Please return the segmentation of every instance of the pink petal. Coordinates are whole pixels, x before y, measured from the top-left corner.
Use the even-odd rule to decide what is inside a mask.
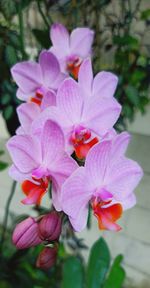
[[[105,71],[98,73],[95,77],[93,83],[93,94],[96,98],[96,96],[100,97],[109,98],[113,97],[115,91],[117,86],[118,80],[117,76],[109,72],[106,72]]]
[[[90,59],[87,59],[83,61],[79,70],[78,80],[80,87],[80,88],[85,99],[88,97],[90,97],[92,93],[93,74],[92,68],[92,64]]]
[[[19,87],[17,90],[16,96],[21,100],[26,101],[31,98],[32,98],[32,95],[34,98],[35,93],[34,89],[32,92],[24,93]]]
[[[33,103],[25,103],[21,104],[17,109],[17,112],[19,120],[25,132],[28,134],[30,130],[31,124],[35,118],[39,115],[40,111],[40,110],[39,106]]]
[[[104,99],[99,98],[95,99],[96,98],[91,98],[85,107],[82,118],[83,124],[90,129],[100,137],[106,134],[113,126],[116,122],[119,116],[121,111],[121,107],[119,103],[114,99]]]
[[[105,174],[107,167],[109,164],[110,151],[111,147],[111,142],[109,141],[104,141],[93,146],[87,155],[85,166],[86,171],[87,179],[89,179],[88,184],[93,191],[97,188],[101,186],[103,186]],[[109,191],[110,193],[112,192],[108,189],[105,190]]]
[[[124,157],[123,157],[118,160],[119,161],[114,162],[113,161],[114,165],[110,165],[108,169],[105,181],[106,185],[106,189],[112,193],[117,201],[121,201],[127,198],[133,191],[140,181],[143,175],[143,173],[141,167],[134,161]]]
[[[47,120],[51,120],[61,125],[62,123],[64,126],[68,126],[69,125],[68,121],[69,122],[61,112],[58,108],[59,107],[50,106],[52,107],[47,108],[36,118],[32,124],[32,133],[39,135],[42,131],[45,124]]]
[[[94,34],[95,33],[91,30],[87,28],[77,28],[73,30],[70,37],[70,49],[72,54],[78,55],[84,59],[85,58],[90,55],[91,51],[91,47],[93,42]]]
[[[51,90],[49,90],[44,96],[42,100],[41,107],[42,110],[46,109],[48,107],[57,105],[56,104],[56,96],[55,92],[54,92]]]
[[[12,165],[9,169],[9,176],[13,178],[15,180],[21,183],[26,179],[27,181],[27,179],[31,180],[31,173],[21,173],[15,165]]]
[[[131,138],[130,134],[126,132],[123,132],[118,135],[114,136],[114,138],[111,151],[111,162],[113,157],[114,159],[115,162],[116,160],[116,159],[124,155],[127,149],[129,142]]]
[[[78,122],[81,117],[83,100],[82,99],[82,95],[80,95],[80,92],[79,87],[76,81],[70,78],[65,80],[61,86],[58,90],[57,97],[57,105],[66,119],[67,118],[71,125],[73,123],[74,125],[77,121],[78,124]]]
[[[78,168],[78,164],[76,162],[72,157],[68,156],[68,154],[64,152],[60,157],[60,158],[56,160],[53,164],[52,166],[50,162],[49,165],[49,170],[50,170],[53,177],[57,183],[60,188],[66,179]]]
[[[15,64],[11,70],[12,75],[16,83],[19,87],[24,93],[29,93],[34,91],[40,86],[41,86],[42,81],[42,77],[40,67],[38,63],[36,63],[29,61],[25,61],[20,63]]]
[[[131,193],[127,198],[123,200],[121,204],[123,208],[123,210],[126,210],[131,208],[136,205],[136,197],[134,193]]]
[[[66,28],[62,24],[56,23],[51,26],[50,35],[51,40],[54,47],[58,51],[60,51],[60,57],[63,54],[67,55],[66,54],[69,50],[69,34]]]
[[[52,53],[45,50],[46,51],[42,51],[39,57],[39,62],[41,69],[43,78],[44,86],[51,89],[52,87],[53,89],[53,83],[57,77],[60,71],[60,69],[59,64],[57,59]]]
[[[50,120],[48,120],[45,124],[43,130],[41,138],[41,142],[42,152],[43,163],[44,167],[48,167],[57,161],[62,153],[64,150],[65,143],[64,140],[64,136],[62,131],[59,125],[54,122]]]
[[[7,148],[15,165],[20,171],[20,172],[27,173],[31,172],[32,170],[33,169],[37,167],[38,163],[40,163],[41,159],[40,147],[39,143],[36,138],[26,135],[16,135],[18,136],[13,136],[7,143]]]
[[[87,207],[82,209],[79,212],[78,216],[75,218],[73,218],[69,217],[69,219],[73,227],[76,232],[80,232],[86,227],[88,218],[88,211]]]
[[[82,167],[80,167],[66,180],[62,187],[61,198],[62,208],[64,212],[72,218],[77,219],[78,216],[81,210],[87,207],[89,201],[92,195],[91,191],[89,191],[87,186],[86,184],[87,178],[85,173],[85,169]]]

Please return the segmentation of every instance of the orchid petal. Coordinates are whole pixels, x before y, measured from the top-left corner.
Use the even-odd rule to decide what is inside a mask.
[[[110,165],[110,169],[108,169],[105,181],[108,183],[106,188],[109,192],[113,194],[115,199],[119,201],[126,199],[135,188],[138,184],[142,177],[143,173],[141,167],[134,161],[124,157],[121,157],[118,161],[114,162],[114,165]]]
[[[42,51],[39,57],[39,62],[41,69],[44,83],[47,88],[53,88],[53,83],[57,77],[60,71],[60,69],[59,64],[57,59],[52,53],[45,50],[46,51]]]
[[[91,98],[88,102],[84,109],[82,118],[83,124],[84,125],[90,129],[99,136],[102,136],[106,134],[113,126],[116,122],[119,116],[121,111],[121,107],[119,103],[114,99],[95,99]]]
[[[40,107],[34,103],[25,103],[21,104],[17,109],[17,112],[19,120],[21,124],[21,125],[26,133],[28,133],[30,130],[31,124],[35,118],[39,115],[40,111]]]
[[[13,66],[11,70],[11,75],[12,73],[13,78],[19,87],[24,93],[28,93],[32,92],[40,86],[41,86],[42,81],[42,77],[40,67],[40,65],[31,61],[23,61],[25,62],[18,63]]]
[[[80,94],[79,86],[78,85],[76,81],[70,78],[65,80],[61,86],[58,90],[57,97],[57,105],[61,112],[70,122],[70,124],[74,124],[77,122],[78,124],[78,122],[81,117],[82,108],[83,102],[82,97]]]
[[[48,167],[58,160],[64,149],[65,144],[64,140],[64,136],[62,131],[59,125],[54,122],[50,120],[48,120],[45,124],[43,130],[41,138],[42,155],[43,159],[43,163],[44,167]]]
[[[93,83],[93,96],[95,97],[97,96],[103,98],[109,98],[113,97],[115,91],[117,86],[118,80],[117,76],[112,73],[103,71],[99,73],[95,76]]]
[[[91,179],[88,181],[91,182],[87,185],[91,185],[89,186],[93,187],[93,190],[99,187],[103,186],[104,179],[107,166],[108,166],[110,153],[111,146],[111,142],[109,141],[105,141],[101,143],[99,143],[93,146],[87,155],[85,166],[86,171],[87,179]],[[110,193],[112,192],[108,189],[105,190],[110,191]]]
[[[66,28],[62,24],[56,23],[52,25],[51,28],[50,32],[50,36],[52,43],[57,50],[60,51],[61,54],[66,54],[66,51],[69,51],[69,34]]]
[[[16,135],[18,136],[13,136],[7,143],[7,148],[15,165],[20,171],[20,172],[27,173],[31,172],[32,170],[33,169],[37,167],[38,163],[40,163],[41,160],[40,145],[37,139],[28,135]]]
[[[88,57],[91,52],[91,46],[93,42],[94,34],[94,32],[88,28],[77,28],[73,30],[70,37],[70,47],[71,53],[76,55],[76,54],[83,58]]]
[[[82,167],[80,167],[66,180],[62,187],[61,198],[62,207],[64,212],[72,218],[76,219],[80,212],[82,207],[82,209],[86,208],[91,197],[92,196],[91,191],[89,191],[87,186],[86,185],[86,180],[87,178],[85,173],[85,169]]]
[[[82,95],[86,98],[85,99],[90,96],[91,96],[92,90],[93,74],[92,68],[92,64],[90,59],[87,59],[83,61],[79,70],[78,80],[80,87]]]

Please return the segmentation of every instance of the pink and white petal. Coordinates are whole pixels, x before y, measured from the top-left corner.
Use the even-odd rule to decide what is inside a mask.
[[[62,211],[61,203],[60,198],[61,187],[59,187],[57,183],[53,177],[52,178],[52,203],[54,207],[56,210],[57,211]]]
[[[117,86],[118,81],[118,77],[112,73],[103,71],[99,73],[95,76],[93,83],[93,95],[94,97],[109,98],[113,97],[115,91]]]
[[[60,109],[59,111],[58,107],[50,106],[52,107],[47,108],[44,110],[42,112],[39,116],[38,118],[33,121],[31,129],[33,134],[40,135],[47,120],[51,120],[59,124],[59,125],[63,124],[64,126],[68,126],[69,124],[64,116],[63,114],[62,116]]]
[[[114,125],[119,117],[121,110],[121,105],[114,99],[106,99],[96,98],[98,99],[91,98],[83,111],[82,121],[84,125],[99,136],[101,137],[105,135]]]
[[[130,193],[132,194],[130,195],[125,199],[121,202],[121,204],[123,208],[123,210],[126,210],[131,208],[136,205],[136,201],[137,203],[136,198],[136,197],[134,193]]]
[[[136,187],[140,181],[143,175],[143,172],[140,166],[134,161],[124,157],[123,157],[118,160],[119,161],[113,162],[115,164],[111,166],[111,162],[108,168],[106,178],[105,177],[106,188],[109,192],[113,194],[114,198],[118,201],[121,201],[127,198],[133,191]]]
[[[60,72],[55,80],[52,84],[52,88],[55,90],[57,90],[63,81],[66,79],[67,75],[63,73]],[[61,66],[61,63],[60,64]]]
[[[18,136],[14,136],[8,141],[6,146],[15,165],[21,173],[29,173],[40,164],[41,160],[41,156],[40,145],[39,141],[34,137],[32,137],[28,135],[16,135]]]
[[[87,155],[85,163],[86,175],[87,175],[88,183],[89,188],[93,190],[93,191],[104,184],[104,180],[107,167],[109,163],[110,154],[111,148],[111,142],[109,141],[104,141],[102,142],[97,144],[92,147]],[[111,194],[111,191],[107,189],[105,190],[109,191]]]
[[[88,203],[92,196],[92,192],[88,190],[88,188],[86,184],[87,180],[87,176],[85,173],[85,168],[81,167],[78,168],[78,169],[74,171],[72,175],[66,180],[62,187],[61,194],[61,201],[62,209],[66,214],[72,218],[77,218],[80,212],[81,208],[86,207],[87,207]]]
[[[43,162],[44,167],[50,167],[48,166],[53,164],[52,163],[54,164],[63,152],[65,147],[65,144],[64,135],[59,125],[56,123],[50,120],[47,120],[45,124],[42,132],[41,141],[42,154]]]
[[[69,34],[67,30],[63,25],[59,23],[56,23],[52,25],[50,31],[50,36],[53,46],[58,49],[58,52],[59,50],[62,56],[62,53],[66,55],[66,52],[69,52]]]
[[[131,138],[131,135],[130,134],[126,132],[123,132],[115,136],[113,142],[112,141],[111,157],[111,163],[112,161],[112,160],[116,161],[116,159],[122,156],[124,156],[124,155],[126,151]]]
[[[25,93],[19,88],[18,87],[16,95],[18,99],[25,101],[27,101],[33,96],[34,98],[35,92],[31,92]]]
[[[82,208],[84,209],[80,209],[79,213],[76,218],[69,217],[70,222],[73,228],[76,232],[80,232],[86,227],[88,218],[88,208],[86,207]]]
[[[69,121],[71,126],[71,124],[78,124],[81,117],[83,101],[82,94],[81,96],[80,91],[78,83],[74,80],[70,78],[69,78],[65,80],[64,81],[63,83],[58,90],[56,101],[57,106],[60,110],[64,117],[68,119],[68,123]]]
[[[60,68],[59,63],[57,59],[52,53],[45,50],[41,52],[39,58],[39,63],[41,68],[43,80],[43,82],[47,88],[51,89],[53,87],[53,83],[57,77],[60,71]]]
[[[45,110],[47,108],[51,106],[55,106],[56,104],[56,95],[54,91],[50,90],[44,95],[44,96],[42,100],[41,106],[41,110]]]
[[[12,165],[9,169],[9,176],[20,183],[21,183],[25,180],[31,180],[32,176],[31,178],[31,173],[21,173],[15,165]]]
[[[19,126],[16,130],[16,132],[15,130],[16,135],[24,135],[25,133],[25,132],[22,126]]]
[[[79,167],[75,160],[66,153],[65,152],[61,154],[63,155],[51,165],[51,163],[49,163],[49,169],[56,181],[60,188],[62,185],[69,176]]]
[[[25,94],[28,93],[35,91],[38,87],[40,87],[42,82],[42,78],[40,66],[39,64],[31,61],[23,61],[25,62],[18,63],[13,66],[11,70],[11,72],[12,76],[16,83],[19,87]]]
[[[84,59],[90,55],[91,53],[91,48],[93,41],[94,36],[94,32],[91,30],[87,28],[77,28],[73,30],[70,37],[70,50],[71,54],[77,55]]]
[[[91,59],[88,59],[84,60],[80,67],[79,71],[78,80],[80,88],[85,99],[88,97],[90,97],[92,94],[93,75]]]
[[[33,122],[33,120],[37,118],[40,113],[40,107],[34,103],[30,102],[31,103],[24,103],[20,105],[17,109],[17,111],[18,117],[22,127],[23,127],[24,131],[28,134],[30,130],[32,122]]]

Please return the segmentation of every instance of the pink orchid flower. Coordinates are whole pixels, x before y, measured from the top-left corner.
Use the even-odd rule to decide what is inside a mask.
[[[133,191],[139,182],[142,176],[142,170],[138,164],[134,161],[129,159],[124,156],[130,137],[128,133],[124,132],[109,141],[104,141],[95,145],[89,152],[85,162],[85,167],[80,167],[66,180],[62,187],[61,200],[63,211],[68,215],[73,227],[76,231],[81,231],[87,225],[88,211],[88,206],[91,205],[94,214],[98,219],[100,229],[105,229],[115,231],[120,231],[120,226],[116,222],[120,217],[123,210],[130,208],[135,205],[136,199]]]
[[[38,118],[38,117],[42,111],[48,107],[57,105],[56,104],[56,95],[53,91],[49,91],[44,96],[41,101],[41,102],[40,106],[33,102],[24,103],[18,106],[17,111],[18,118],[21,125],[16,131],[16,134],[32,134],[31,127],[32,124],[35,119]]]
[[[98,74],[91,82],[91,87],[90,89],[91,97],[87,94],[83,92],[83,86],[88,85],[87,82],[80,84],[82,83],[84,71],[87,76],[87,64],[90,66],[89,60],[82,64],[80,69],[79,84],[71,78],[65,79],[57,91],[56,102],[56,107],[51,107],[44,110],[33,124],[32,127],[34,133],[39,133],[44,124],[47,119],[52,119],[59,123],[64,132],[66,141],[66,148],[69,153],[71,153],[75,150],[77,156],[81,159],[85,157],[91,147],[103,139],[106,134],[110,131],[120,115],[121,109],[120,105],[113,96],[116,85],[117,79],[112,73],[102,72],[98,82],[96,81]],[[95,93],[91,91],[96,91]]]
[[[76,162],[66,153],[64,152],[65,142],[63,133],[59,126],[54,122],[49,120],[45,124],[43,128],[42,134],[40,139],[33,135],[18,135],[13,137],[8,141],[7,146],[12,159],[14,163],[10,169],[9,173],[11,177],[20,182],[27,181],[29,182],[24,183],[24,192],[27,196],[27,198],[23,200],[23,204],[32,204],[36,203],[39,204],[42,195],[47,191],[48,183],[51,180],[53,189],[52,194],[53,203],[56,209],[59,210],[61,209],[59,203],[59,194],[61,187],[63,183],[71,174],[78,166]]]
[[[14,65],[11,70],[12,76],[19,88],[17,92],[17,97],[22,100],[27,101],[29,100],[34,102],[40,105],[42,99],[44,95],[51,92],[51,90],[52,90],[56,91],[60,84],[65,78],[65,74],[61,73],[59,63],[57,59],[52,53],[45,50],[40,53],[39,59],[39,63],[38,63],[31,61],[25,61]],[[55,102],[55,98],[50,101]],[[51,93],[49,97],[52,97]]]
[[[50,49],[51,52],[56,56],[60,63],[61,69],[64,72],[71,73],[74,77],[76,80],[78,77],[78,71],[81,64],[84,59],[91,55],[91,48],[93,41],[94,36],[94,32],[90,29],[88,28],[78,28],[74,29],[70,35],[69,34],[67,30],[62,24],[57,23],[52,25],[50,32],[50,37],[53,45]]]

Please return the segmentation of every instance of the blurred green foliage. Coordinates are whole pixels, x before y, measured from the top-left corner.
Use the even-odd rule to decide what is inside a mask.
[[[89,257],[88,263],[86,266],[81,256],[74,253],[73,257],[67,252],[62,243],[59,249],[64,251],[59,251],[59,257],[56,265],[51,269],[44,271],[37,269],[35,265],[36,259],[42,247],[37,247],[24,250],[16,251],[14,247],[10,243],[9,232],[7,236],[8,241],[4,244],[0,259],[0,288],[22,288],[26,287],[33,288],[45,288],[49,287],[56,288],[122,288],[126,275],[121,263],[123,258],[121,255],[118,255],[112,263],[112,265],[110,265],[111,256],[107,245],[103,237],[96,241],[92,247]]]
[[[150,9],[143,10],[143,0],[132,1],[128,0],[115,1],[107,0],[59,0],[55,1],[51,0],[0,0],[0,63],[2,72],[0,75],[0,107],[8,129],[13,135],[18,124],[16,113],[16,108],[19,102],[16,98],[16,87],[11,78],[10,69],[14,63],[30,58],[26,51],[26,44],[28,40],[26,36],[30,31],[30,36],[35,39],[37,50],[44,48],[48,49],[50,47],[49,30],[50,25],[54,22],[63,22],[70,31],[77,26],[90,26],[95,32],[95,38],[93,52],[94,68],[95,72],[102,70],[108,70],[116,73],[119,77],[119,84],[116,93],[116,97],[123,107],[121,116],[116,126],[120,131],[125,128],[127,119],[133,121],[136,111],[145,112],[146,106],[149,102],[148,90],[149,86],[150,64],[149,46],[144,41],[145,34],[150,28]],[[40,28],[27,24],[24,14],[28,14],[31,9],[34,13],[38,14],[43,24],[39,24]],[[142,26],[143,28],[142,32],[135,27]]]

